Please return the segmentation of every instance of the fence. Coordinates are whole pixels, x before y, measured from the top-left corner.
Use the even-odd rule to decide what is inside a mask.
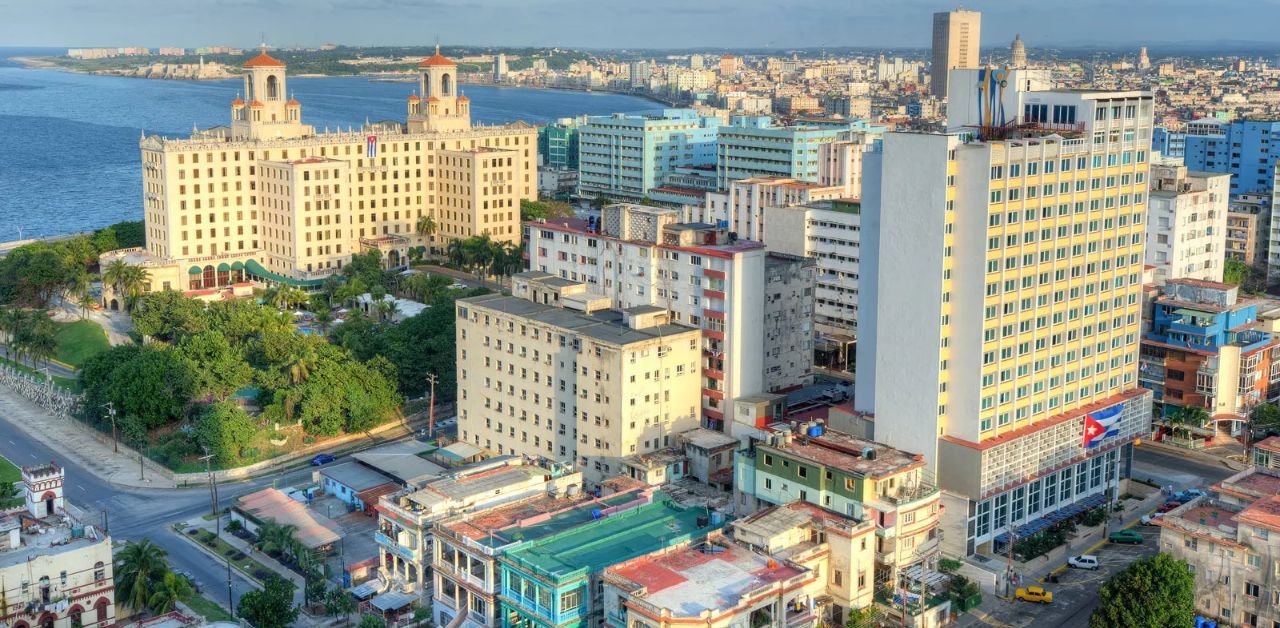
[[[0,382],[11,388],[30,401],[59,417],[67,419],[74,418],[79,411],[81,403],[81,396],[54,386],[51,379],[40,379],[7,365],[0,365]]]

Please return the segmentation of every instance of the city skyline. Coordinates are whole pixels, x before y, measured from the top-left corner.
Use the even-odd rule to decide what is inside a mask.
[[[316,4],[299,0],[175,2],[159,15],[151,4],[130,0],[103,5],[79,0],[55,0],[37,5],[6,2],[7,26],[0,26],[0,39],[10,46],[255,45],[260,37],[277,46],[312,46],[330,42],[352,45],[422,45],[439,40],[444,44],[600,48],[776,47],[781,48],[860,47],[928,47],[931,33],[928,15],[956,8],[954,4],[913,0],[883,6],[816,0],[803,11],[784,10],[773,4],[712,2],[695,6],[663,0],[628,9],[618,6],[613,15],[626,17],[625,33],[608,28],[608,18],[584,0],[561,0],[529,6],[507,0],[431,0],[423,4],[404,0],[328,0]],[[990,0],[963,6],[983,13],[984,49],[1006,45],[1019,32],[1032,50],[1039,46],[1072,47],[1124,42],[1167,43],[1237,42],[1255,44],[1271,40],[1266,24],[1280,16],[1280,6],[1231,1],[1216,4],[1214,24],[1233,24],[1219,32],[1206,31],[1203,23],[1178,18],[1199,6],[1184,0],[1159,3],[1143,0],[1116,6],[1092,0],[1046,5],[1005,0]],[[1102,10],[1114,19],[1090,25],[1076,18]],[[1134,32],[1134,23],[1145,24],[1147,32]]]

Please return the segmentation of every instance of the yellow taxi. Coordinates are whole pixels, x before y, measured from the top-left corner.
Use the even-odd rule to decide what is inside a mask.
[[[1023,588],[1018,588],[1015,593],[1015,598],[1019,600],[1038,603],[1047,604],[1052,602],[1053,594],[1042,587],[1036,586],[1030,586]]]

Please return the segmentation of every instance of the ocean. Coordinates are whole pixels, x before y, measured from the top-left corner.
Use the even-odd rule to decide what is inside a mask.
[[[0,49],[0,242],[84,231],[121,221],[142,219],[139,139],[142,132],[187,137],[194,125],[203,128],[230,122],[229,104],[241,87],[241,81],[172,81],[95,76],[43,69],[28,69],[13,61],[11,57],[57,54],[48,50]],[[288,78],[288,91],[302,103],[303,120],[319,129],[357,127],[368,121],[405,119],[405,100],[415,86],[410,83],[376,82],[360,77]],[[473,122],[495,124],[522,120],[534,124],[585,114],[633,113],[656,110],[662,106],[649,100],[616,94],[463,85],[459,88],[471,98]]]

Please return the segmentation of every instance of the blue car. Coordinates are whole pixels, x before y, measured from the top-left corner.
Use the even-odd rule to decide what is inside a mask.
[[[332,462],[337,459],[332,455],[325,453],[321,453],[313,457],[310,464],[313,466],[320,466]]]

